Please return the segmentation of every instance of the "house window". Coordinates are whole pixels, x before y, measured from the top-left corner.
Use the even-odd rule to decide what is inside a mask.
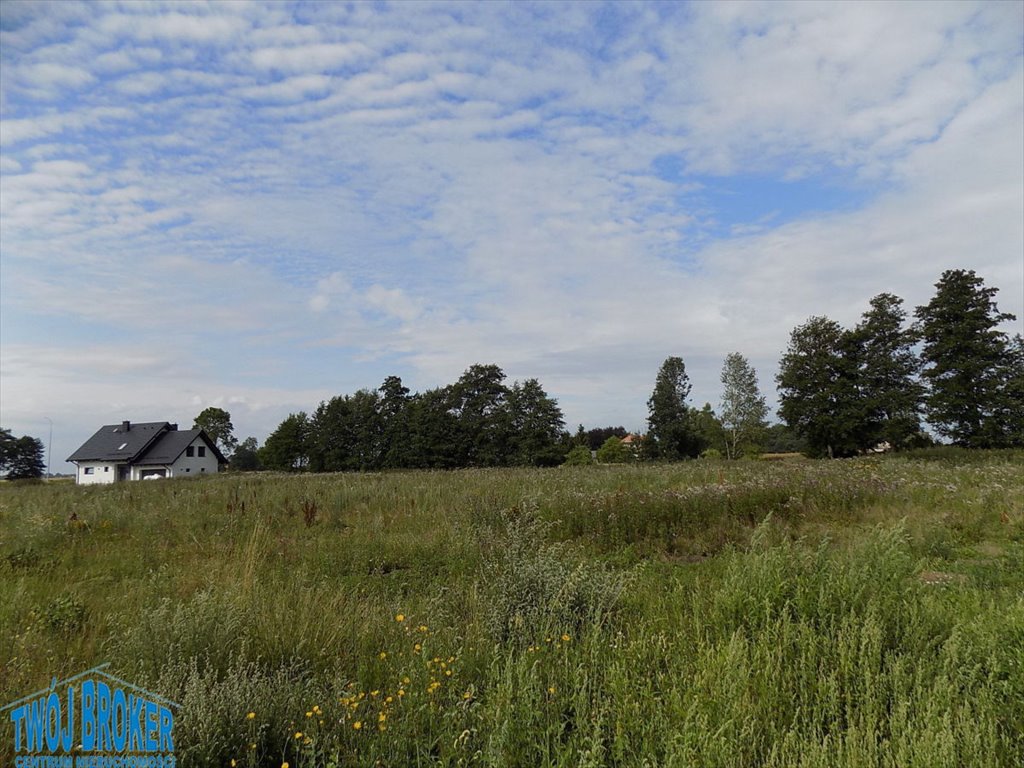
[[[104,472],[108,472],[110,471],[110,467],[109,466],[105,466],[104,468]]]
[[[206,454],[204,446],[200,446],[199,448],[198,446],[198,456],[201,457],[205,457]]]
[[[186,449],[186,456],[188,457],[192,457],[194,456],[194,452],[195,450],[193,446],[188,446]]]
[[[93,475],[95,470],[94,467],[87,467],[85,468],[84,469],[84,474],[89,475]]]
[[[185,468],[185,470],[183,470],[187,473],[190,473],[190,468]]]

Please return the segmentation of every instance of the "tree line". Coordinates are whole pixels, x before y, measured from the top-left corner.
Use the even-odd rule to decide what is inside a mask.
[[[934,444],[926,426],[956,445],[981,448],[1024,447],[1024,341],[1019,333],[1011,339],[997,327],[1015,316],[998,311],[992,289],[971,270],[948,270],[941,276],[932,299],[909,316],[900,298],[886,292],[872,298],[858,325],[848,329],[826,316],[813,316],[792,331],[776,377],[781,424],[769,425],[766,399],[759,389],[756,371],[740,352],[727,355],[721,371],[722,397],[717,411],[708,403],[699,409],[690,404],[691,386],[682,357],[668,357],[658,371],[648,405],[647,434],[630,436],[623,427],[580,428],[571,436],[557,404],[535,379],[506,386],[504,373],[497,365],[473,365],[452,385],[412,395],[397,376],[388,377],[380,387],[330,399],[311,413],[290,414],[259,449],[251,437],[240,445],[232,462],[238,468],[325,471],[486,466],[578,464],[598,461],[677,460],[705,455],[732,458],[766,451],[800,451],[813,456],[843,457],[875,449],[902,450]]]
[[[229,412],[212,406],[197,415],[194,426],[205,430],[239,470],[325,471],[559,465],[600,461],[677,460],[705,455],[732,458],[764,451],[801,451],[819,457],[851,456],[879,447],[900,451],[934,443],[925,426],[955,445],[971,448],[1024,447],[1024,336],[1004,334],[998,327],[1015,316],[998,310],[995,289],[970,270],[946,270],[936,284],[933,298],[909,315],[900,297],[887,293],[876,295],[854,328],[845,328],[827,316],[815,316],[793,329],[776,377],[781,424],[768,425],[766,400],[759,389],[756,371],[740,352],[729,353],[721,370],[722,396],[717,413],[709,402],[699,409],[690,404],[691,386],[682,357],[668,357],[660,367],[648,405],[647,434],[630,436],[622,426],[566,431],[562,411],[535,378],[506,385],[506,374],[495,364],[473,364],[452,384],[414,394],[394,375],[374,390],[365,389],[321,402],[315,411],[289,414],[260,447],[255,439],[235,440]],[[43,476],[42,442],[28,435],[15,439],[9,430],[0,430],[0,468],[10,480]]]

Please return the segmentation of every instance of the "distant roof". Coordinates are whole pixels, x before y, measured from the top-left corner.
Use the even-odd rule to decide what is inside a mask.
[[[166,422],[156,422],[140,423],[122,422],[121,424],[103,425],[98,431],[67,459],[67,461],[121,461],[130,462],[143,453],[160,435],[176,426]]]

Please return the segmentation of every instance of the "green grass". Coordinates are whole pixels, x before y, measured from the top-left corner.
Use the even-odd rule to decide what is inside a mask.
[[[377,765],[602,766],[1020,766],[1024,755],[1024,453],[937,454],[828,462],[702,461],[676,465],[313,476],[227,475],[199,480],[78,488],[64,484],[0,487],[0,703],[107,660],[116,674],[182,703],[175,725],[177,756],[183,766]],[[0,764],[10,764],[10,721],[0,722]]]

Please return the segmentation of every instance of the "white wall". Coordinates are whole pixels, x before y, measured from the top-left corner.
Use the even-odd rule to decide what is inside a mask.
[[[115,483],[117,476],[117,465],[106,462],[79,462],[76,473],[76,482],[81,485],[94,484],[106,484]],[[92,469],[91,474],[87,474],[87,469]]]
[[[196,438],[191,445],[195,449],[192,457],[187,456],[187,451],[180,456],[171,467],[171,477],[193,477],[216,473],[219,467],[217,459],[213,452],[201,438]],[[205,449],[205,456],[198,456],[200,447]]]

